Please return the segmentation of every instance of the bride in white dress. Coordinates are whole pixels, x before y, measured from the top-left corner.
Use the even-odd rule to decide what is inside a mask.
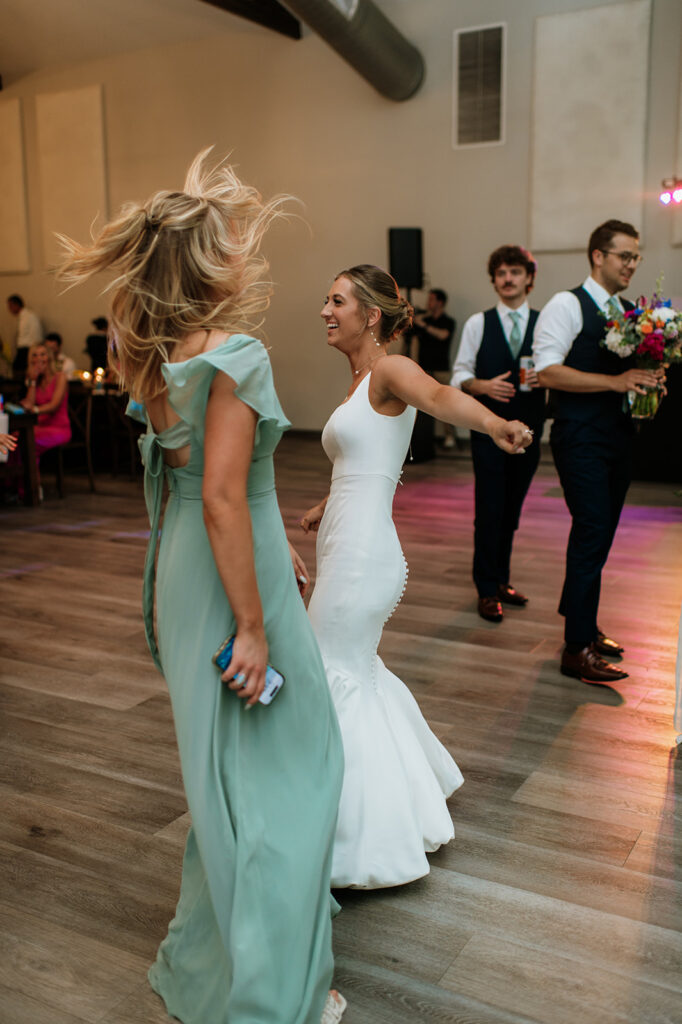
[[[522,452],[533,438],[525,425],[500,419],[479,402],[455,388],[440,385],[407,357],[386,354],[389,343],[411,323],[412,307],[400,295],[394,279],[380,268],[364,265],[342,272],[335,280],[321,314],[326,323],[328,344],[343,353],[350,362],[351,384],[346,400],[333,412],[322,434],[322,444],[333,465],[330,495],[301,519],[303,530],[317,530],[317,579],[308,610],[325,666],[343,738],[345,766],[332,869],[332,886],[372,889],[407,883],[429,872],[426,854],[452,839],[454,831],[446,798],[464,782],[459,768],[429,728],[408,688],[386,667],[376,653],[384,625],[400,601],[407,577],[407,567],[392,519],[392,502],[411,436],[416,407],[438,419],[488,433],[505,452]]]

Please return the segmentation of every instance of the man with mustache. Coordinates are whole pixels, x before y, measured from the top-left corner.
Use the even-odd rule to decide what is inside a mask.
[[[502,603],[523,607],[528,599],[510,584],[510,564],[514,533],[518,527],[522,505],[539,460],[544,411],[544,393],[532,368],[526,368],[522,384],[520,367],[531,356],[533,329],[539,312],[529,308],[527,297],[533,286],[537,265],[530,252],[518,245],[504,245],[493,251],[488,262],[488,270],[498,301],[494,308],[472,315],[464,325],[451,383],[474,396],[498,415],[510,420],[519,419],[534,433],[533,441],[521,458],[503,453],[486,435],[471,432],[471,447],[475,478],[475,511],[473,577],[478,593],[478,614],[487,621],[500,622],[503,618]]]
[[[572,521],[566,556],[566,573],[558,612],[565,617],[565,643],[560,672],[588,683],[605,686],[628,675],[604,658],[622,655],[624,649],[597,627],[601,577],[616,530],[630,479],[630,459],[634,430],[627,406],[627,390],[642,391],[657,384],[658,373],[634,368],[633,359],[624,360],[601,345],[608,318],[634,307],[617,295],[627,288],[640,260],[638,232],[631,224],[612,219],[598,226],[590,236],[587,252],[591,272],[581,286],[554,295],[540,313],[535,331],[534,362],[540,383],[552,389],[550,408],[555,418],[550,436],[553,455]]]

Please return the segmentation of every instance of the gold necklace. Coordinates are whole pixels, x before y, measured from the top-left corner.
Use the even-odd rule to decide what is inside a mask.
[[[353,370],[353,375],[356,376],[358,375],[365,369],[382,356],[386,354],[385,352],[380,352],[371,359],[357,370]]]

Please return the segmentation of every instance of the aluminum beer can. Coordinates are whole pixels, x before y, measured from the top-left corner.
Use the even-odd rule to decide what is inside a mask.
[[[534,363],[532,357],[526,356],[520,358],[519,365],[519,390],[523,392],[527,392],[531,391],[531,386],[527,381],[528,373],[534,369]]]

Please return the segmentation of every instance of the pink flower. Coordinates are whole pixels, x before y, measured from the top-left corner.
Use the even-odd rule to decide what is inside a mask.
[[[636,352],[637,355],[654,359],[658,361],[662,361],[664,353],[664,337],[660,331],[655,331],[644,337],[638,346]]]

